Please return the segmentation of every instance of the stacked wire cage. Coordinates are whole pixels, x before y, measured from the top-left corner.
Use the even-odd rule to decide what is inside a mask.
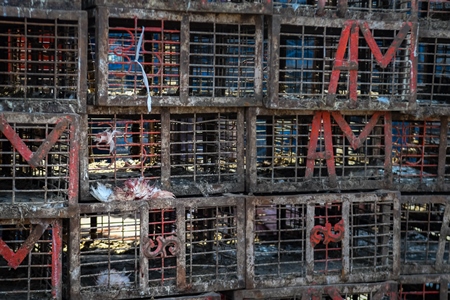
[[[81,11],[81,1],[44,1],[9,1],[1,5],[3,13],[0,19],[0,111],[0,256],[1,282],[0,297],[7,299],[63,299],[66,292],[64,286],[68,279],[67,218],[71,217],[77,209],[78,204],[80,131],[80,119],[78,113],[85,111],[85,98],[86,68],[83,64],[85,58],[87,21],[85,12]]]

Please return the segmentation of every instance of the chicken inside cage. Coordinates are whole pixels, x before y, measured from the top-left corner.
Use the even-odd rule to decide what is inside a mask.
[[[79,74],[78,65],[79,56],[78,45],[78,22],[60,19],[56,20],[48,20],[28,18],[7,18],[3,17],[0,21],[0,50],[0,95],[0,99],[34,100],[55,99],[69,101],[77,98]]]

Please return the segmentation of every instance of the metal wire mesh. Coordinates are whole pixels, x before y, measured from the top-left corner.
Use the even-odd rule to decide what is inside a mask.
[[[172,185],[180,184],[189,182],[202,183],[202,182],[213,183],[235,182],[238,156],[237,140],[238,138],[237,117],[237,113],[213,113],[209,114],[201,113],[193,114],[175,114],[171,115],[170,129],[170,160]]]
[[[368,272],[391,271],[394,263],[393,241],[394,217],[393,200],[375,200],[373,201],[367,201],[355,202],[351,204],[349,220],[351,233],[350,236],[350,250],[349,259],[352,272]]]
[[[186,280],[187,284],[197,284],[201,282],[214,282],[223,289],[229,289],[237,285],[238,276],[237,255],[238,230],[237,229],[237,211],[235,206],[222,206],[218,205],[209,207],[202,206],[198,207],[185,207],[186,245]]]
[[[450,48],[450,40],[443,38],[432,38],[422,37],[419,39],[418,50],[418,84],[417,101],[419,105],[428,106],[444,106],[448,105],[448,101],[447,96],[449,92],[450,74],[450,56],[449,52]]]
[[[20,122],[5,122],[4,130],[0,134],[0,171],[2,175],[0,179],[0,202],[13,204],[20,203],[49,203],[62,205],[68,203],[69,197],[70,180],[77,180],[77,173],[71,173],[71,169],[76,167],[70,159],[71,155],[70,150],[76,147],[77,141],[71,140],[76,125],[67,123],[67,127],[61,128],[62,123],[50,118],[46,121],[36,123],[31,120]],[[34,162],[28,156],[27,151],[33,152],[35,157],[40,157],[39,161]],[[17,138],[10,138],[12,133],[17,134]],[[52,144],[52,137],[57,137]],[[48,146],[48,151],[42,149]],[[7,127],[12,130],[8,132]]]
[[[401,260],[403,264],[411,264],[434,265],[439,245],[439,237],[441,233],[442,222],[444,215],[445,205],[441,203],[435,203],[431,202],[425,203],[403,202],[401,208]],[[444,247],[443,260],[448,262],[449,258],[449,244],[446,240]]]
[[[139,242],[140,230],[139,232],[140,220],[138,213],[134,212],[126,213],[101,213],[97,214],[83,215],[80,220],[80,227],[81,241],[80,245],[81,289],[109,289],[132,288],[138,285]]]
[[[305,253],[306,245],[306,226],[305,222],[306,210],[306,204],[293,204],[284,205],[277,204],[267,205],[257,205],[255,208],[255,215],[253,216],[254,230],[253,254],[254,258],[254,275],[256,280],[266,280],[272,278],[278,278],[294,276],[301,277],[305,277],[306,261]]]
[[[336,98],[337,102],[348,100],[350,79],[347,71],[341,71],[338,78],[333,79],[332,72],[337,50],[349,51],[346,44],[337,46],[342,32],[341,28],[314,26],[302,26],[281,24],[280,40],[279,97],[296,101],[322,100],[328,93],[330,81],[337,80],[338,84]],[[381,68],[368,45],[363,35],[359,33],[358,50],[358,77],[357,96],[358,100],[376,104],[408,101],[410,96],[411,72],[409,43],[406,38],[402,41],[393,58],[386,68]],[[382,53],[385,53],[400,30],[391,30],[371,29],[370,31]]]
[[[254,80],[255,76],[255,51],[256,37],[254,24],[236,23],[222,23],[190,22],[190,29],[189,81],[189,96],[196,96],[219,97],[250,97],[254,96],[255,92]]]
[[[384,177],[383,166],[385,158],[384,125],[384,120],[381,116],[359,148],[355,149],[351,146],[341,127],[332,118],[331,127],[331,136],[327,136],[322,128],[312,128],[312,116],[303,115],[269,116],[259,115],[257,119],[257,131],[256,135],[257,143],[257,165],[258,181],[275,183],[288,182],[300,182],[304,180],[311,133],[314,129],[319,131],[319,137],[317,145],[313,145],[314,152],[325,151],[325,139],[332,139],[334,149],[336,174],[343,179],[374,180],[380,180]],[[372,116],[349,116],[343,116],[355,136],[359,136],[367,125]],[[325,159],[317,159],[314,165],[314,178],[324,178],[329,175]]]
[[[16,224],[4,224],[0,225],[0,241],[2,242],[1,249],[4,256],[7,253],[4,248],[7,247],[16,253],[16,258],[20,256],[22,251],[25,250],[26,255],[17,268],[12,268],[5,259],[0,259],[0,297],[6,299],[48,299],[54,290],[52,278],[57,278],[56,273],[61,271],[58,266],[52,264],[52,253],[60,253],[61,249],[54,249],[59,246],[52,237],[52,227],[47,228],[40,237],[36,237],[35,242],[27,247],[25,245],[33,230],[37,230],[35,225],[29,224],[19,224],[21,220],[13,220]],[[61,245],[61,240],[58,244]]]
[[[440,122],[424,121],[409,121],[393,120],[393,135],[392,154],[394,183],[409,184],[419,184],[426,186],[431,184],[436,181],[437,173],[439,147],[440,127]]]
[[[114,185],[119,185],[124,181],[131,177],[142,177],[153,180],[159,179],[161,175],[161,128],[160,115],[89,115],[88,124],[88,139],[89,161],[88,170],[90,183],[97,182],[108,183]]]
[[[67,102],[76,101],[80,77],[79,64],[80,55],[78,46],[79,40],[78,32],[79,28],[79,21],[65,20],[62,12],[60,18],[47,20],[34,18],[0,17],[0,99],[19,101],[40,101],[55,100]]]

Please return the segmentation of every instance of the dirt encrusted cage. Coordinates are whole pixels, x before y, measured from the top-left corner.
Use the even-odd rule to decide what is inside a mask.
[[[382,281],[384,282],[360,284],[336,284],[324,286],[317,285],[276,288],[266,289],[262,288],[258,289],[249,289],[232,292],[233,299],[237,299],[241,300],[246,299],[250,300],[255,299],[284,300],[307,299],[323,300],[332,299],[352,299],[356,300],[377,299],[397,299],[398,289],[398,283],[391,281]]]
[[[413,22],[396,23],[349,20],[340,20],[328,25],[318,25],[315,18],[301,17],[274,16],[269,23],[269,44],[273,51],[269,60],[272,66],[270,78],[280,84],[269,86],[269,97],[265,101],[267,106],[273,108],[296,108],[319,109],[323,107],[361,109],[391,110],[407,107],[409,103],[415,103],[415,88],[416,69],[412,63],[417,59],[414,55],[416,30]]]
[[[439,36],[441,32],[433,31],[435,32],[431,32],[430,37],[420,37],[418,45],[418,77],[417,101],[420,106],[433,107],[438,107],[441,109],[448,106],[448,100],[446,96],[449,92],[450,74],[450,57],[449,53],[450,45],[450,40],[444,36],[440,37]]]
[[[401,209],[401,250],[402,274],[409,274],[419,273],[425,270],[429,273],[444,272],[448,271],[449,253],[449,244],[446,233],[448,229],[449,211],[448,199],[444,196],[435,195],[437,196],[402,196]]]
[[[12,204],[16,205],[29,204],[50,208],[62,208],[76,203],[78,198],[78,181],[79,121],[77,115],[64,115],[8,113],[2,113],[0,117],[0,170],[1,174],[0,181],[0,204]]]
[[[230,109],[222,112],[189,113],[171,113],[166,109],[160,114],[143,114],[127,115],[123,114],[107,115],[89,115],[87,120],[88,132],[88,149],[84,162],[89,180],[82,179],[83,201],[88,195],[89,187],[98,182],[120,187],[127,179],[142,177],[177,195],[207,195],[226,192],[240,192],[244,190],[244,169],[243,165],[244,155],[244,119],[242,110]]]
[[[255,288],[301,285],[305,285],[311,280],[316,283],[339,283],[345,278],[353,282],[362,282],[394,278],[399,271],[397,257],[399,235],[393,231],[399,224],[399,220],[394,217],[399,210],[398,194],[388,193],[378,195],[369,193],[365,194],[348,194],[304,196],[248,197],[247,201],[247,274],[248,286]]]
[[[4,299],[61,299],[63,292],[62,288],[63,276],[63,259],[67,257],[63,253],[63,236],[62,221],[56,219],[24,220],[12,220],[0,220],[0,253],[2,257],[0,259],[0,297]]]
[[[26,8],[47,9],[71,10],[80,10],[81,6],[82,0],[8,0],[1,4],[4,6],[9,6],[22,8],[22,7]]]
[[[86,44],[83,38],[86,34],[86,25],[85,12],[79,11],[71,11],[45,10],[26,8],[3,7],[4,13],[0,19],[0,104],[3,111],[44,112],[67,113],[80,112],[84,110],[85,95],[86,67],[81,62],[85,61],[86,55],[84,51]]]
[[[89,45],[89,58],[88,79],[90,102],[101,105],[115,106],[126,105],[137,106],[172,106],[202,104],[209,106],[215,104],[241,106],[245,103],[253,103],[255,95],[261,98],[261,77],[256,70],[260,68],[259,43],[262,39],[262,32],[260,19],[254,16],[230,15],[200,15],[192,14],[184,17],[180,14],[165,12],[156,13],[152,10],[142,10],[138,15],[132,10],[121,10],[110,7],[100,7],[90,10]],[[105,22],[109,25],[98,28],[98,24]]]
[[[72,284],[74,289],[80,288],[84,299],[96,299],[100,294],[120,298],[173,295],[236,289],[243,287],[243,261],[244,257],[243,232],[243,221],[244,203],[243,199],[228,197],[216,198],[190,198],[175,200],[157,200],[150,202],[123,202],[108,204],[82,204],[79,228],[80,246],[73,244],[73,248],[80,247],[80,274],[79,281]]]

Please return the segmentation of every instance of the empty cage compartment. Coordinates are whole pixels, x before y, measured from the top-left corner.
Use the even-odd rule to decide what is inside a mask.
[[[248,127],[247,151],[257,154],[250,157],[251,163],[257,167],[248,169],[250,180],[251,190],[255,192],[270,192],[276,190],[285,192],[326,190],[335,187],[342,189],[366,189],[383,188],[386,184],[386,172],[390,164],[390,114],[381,112],[366,114],[343,114],[339,112],[326,112],[318,111],[311,114],[292,114],[292,111],[264,111],[260,110],[259,113],[247,118],[247,124],[255,123],[254,127]]]
[[[63,299],[63,279],[67,281],[67,278],[63,278],[63,272],[66,271],[62,261],[67,259],[67,248],[66,243],[63,239],[62,221],[55,219],[13,219],[7,220],[0,220],[0,297],[4,299]]]
[[[435,273],[444,273],[448,271],[449,253],[449,244],[447,236],[449,213],[449,200],[447,196],[441,195],[402,195],[401,202],[401,256],[402,274]]]
[[[243,276],[245,253],[243,240],[244,212],[245,199],[237,197],[217,197],[213,198],[187,198],[174,200],[168,199],[147,201],[118,201],[107,204],[81,204],[81,212],[77,237],[81,244],[74,243],[71,251],[80,251],[80,263],[74,269],[80,268],[80,275],[72,284],[73,289],[79,288],[86,299],[95,299],[100,295],[109,295],[119,298],[140,298],[144,295],[149,296],[162,296],[237,289],[243,287]]]
[[[336,20],[332,22],[323,22],[318,26],[315,18],[301,17],[291,17],[285,15],[273,17],[269,23],[269,47],[271,47],[269,61],[271,66],[269,79],[280,84],[269,85],[268,97],[265,102],[267,107],[274,108],[321,109],[327,108],[338,109],[350,108],[355,109],[392,110],[406,108],[415,103],[416,67],[412,63],[417,59],[414,55],[416,30],[414,22],[376,22],[357,20]]]
[[[66,113],[81,112],[85,110],[86,92],[86,67],[84,63],[86,59],[86,45],[85,38],[87,29],[85,12],[79,11],[65,11],[10,7],[6,6],[0,21],[0,100],[1,110],[6,111],[43,112],[50,113]]]
[[[439,299],[447,299],[450,295],[449,291],[448,286],[449,279],[447,274],[439,274],[441,275],[418,276],[413,275],[409,275],[401,276],[398,282],[398,299],[413,299],[411,300],[420,299],[428,300]]]
[[[0,205],[34,205],[44,208],[61,208],[76,204],[78,197],[78,154],[80,146],[79,141],[79,121],[77,115],[67,115],[4,113],[0,115],[0,171],[2,175],[0,179]]]
[[[420,106],[424,107],[428,111],[433,111],[440,114],[448,112],[449,102],[447,98],[450,80],[450,40],[442,31],[430,30],[421,30],[417,46],[418,56],[417,101]]]
[[[354,282],[364,282],[395,277],[399,270],[398,259],[398,243],[399,235],[393,231],[399,224],[399,220],[394,217],[399,210],[398,194],[381,191],[379,194],[372,193],[350,194],[322,194],[295,196],[263,196],[247,197],[247,250],[247,265],[248,283],[253,288],[306,285],[311,281],[317,283],[342,283],[347,280]]]

